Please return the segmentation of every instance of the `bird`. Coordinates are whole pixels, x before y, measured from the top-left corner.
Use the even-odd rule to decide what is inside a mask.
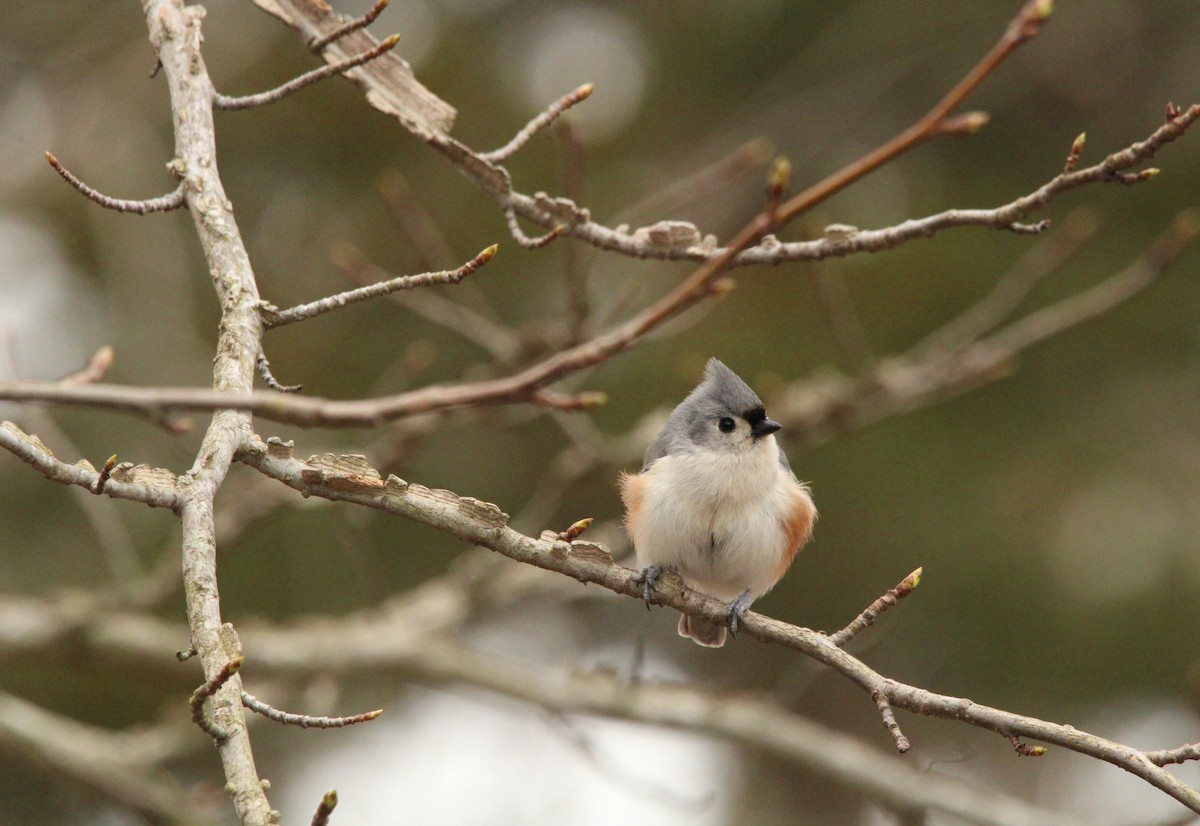
[[[798,481],[774,435],[783,425],[768,418],[761,399],[738,375],[716,358],[709,359],[702,382],[672,411],[665,425],[645,451],[641,472],[621,474],[619,483],[626,529],[634,546],[644,598],[649,608],[657,579],[664,570],[674,570],[688,587],[729,603],[727,623],[734,634],[748,607],[780,581],[798,552],[811,538],[817,513],[808,485]],[[677,633],[704,647],[723,647],[727,636],[726,626],[682,613]]]

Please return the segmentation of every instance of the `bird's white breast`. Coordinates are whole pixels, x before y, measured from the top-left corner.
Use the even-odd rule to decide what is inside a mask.
[[[661,456],[646,473],[641,510],[633,537],[639,565],[673,566],[691,587],[727,601],[748,590],[754,598],[769,590],[780,574],[780,563],[789,548],[784,523],[792,515],[797,496],[808,494],[780,464],[774,436],[766,437],[748,451],[697,451]]]

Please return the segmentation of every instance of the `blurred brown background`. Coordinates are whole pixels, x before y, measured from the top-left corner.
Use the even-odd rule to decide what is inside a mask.
[[[790,455],[822,511],[816,539],[759,609],[790,622],[833,631],[919,564],[927,575],[919,591],[853,648],[881,672],[930,689],[1077,726],[1149,749],[1198,740],[1200,589],[1199,253],[1191,250],[1149,292],[1098,321],[1032,349],[1007,380]],[[584,80],[596,82],[595,96],[568,116],[584,149],[582,199],[605,224],[686,218],[724,239],[761,205],[761,168],[694,202],[649,214],[628,209],[761,136],[792,160],[798,189],[889,137],[927,110],[994,42],[1020,3],[777,2],[553,3],[530,0],[402,0],[372,26],[377,35],[402,32],[400,50],[426,85],[460,110],[454,135],[480,151],[500,145],[534,113]],[[188,215],[121,216],[85,202],[45,165],[47,148],[90,184],[117,197],[149,197],[170,190],[171,115],[136,2],[0,4],[0,307],[4,378],[49,379],[75,370],[102,343],[116,348],[113,383],[203,386],[209,379],[217,309]],[[368,683],[344,689],[339,707],[386,705],[390,727],[364,732],[257,731],[256,751],[287,822],[303,820],[326,787],[342,791],[346,823],[891,823],[888,815],[773,758],[624,726],[592,726],[587,753],[535,714],[476,694]],[[629,260],[565,240],[531,253],[510,242],[500,212],[448,164],[367,105],[352,85],[332,80],[261,111],[217,114],[220,168],[266,299],[284,307],[354,286],[330,258],[348,245],[397,274],[457,264],[496,241],[502,252],[465,287],[440,291],[536,338],[567,318],[567,268],[582,268],[596,315],[651,301],[688,272],[686,265]],[[1162,122],[1164,104],[1200,99],[1200,9],[1189,0],[1059,2],[1050,24],[967,101],[993,118],[978,135],[929,143],[833,199],[783,234],[790,241],[835,221],[874,228],[953,207],[997,207],[1056,175],[1073,137],[1087,130],[1086,164],[1147,135]],[[966,227],[872,257],[736,271],[738,288],[698,322],[650,340],[568,385],[607,392],[610,404],[586,415],[602,432],[622,433],[653,408],[678,401],[698,380],[705,358],[717,354],[768,398],[784,383],[844,365],[813,286],[816,275],[844,283],[877,354],[904,349],[985,292],[1036,239]],[[226,619],[348,612],[421,582],[470,549],[434,531],[347,507],[309,508],[286,496],[223,549],[220,575]],[[857,689],[786,652],[743,639],[716,653],[674,639],[674,617],[624,600],[596,598],[564,605],[549,597],[481,621],[481,640],[521,658],[630,669],[639,639],[647,644],[645,671],[734,688],[768,688],[792,708],[889,749],[874,710]],[[132,504],[105,501],[93,523],[87,493],[50,484],[8,455],[0,459],[0,590],[39,595],[121,579],[175,548],[177,521]],[[406,309],[404,300],[368,302],[267,336],[275,376],[315,395],[350,399],[478,375],[491,356],[461,336]],[[519,516],[566,439],[546,416],[515,408],[443,419],[425,440],[398,450],[383,431],[301,431],[260,421],[259,433],[296,439],[300,456],[327,450],[355,451],[407,479],[492,501]],[[913,764],[970,778],[1085,817],[1151,824],[1183,810],[1115,768],[1055,750],[1039,761],[1017,759],[1003,739],[953,724],[903,716]],[[1033,295],[1033,307],[1079,290],[1130,263],[1179,211],[1200,201],[1200,136],[1189,135],[1154,159],[1164,174],[1135,188],[1093,186],[1061,198],[1044,215],[1056,221],[1085,205],[1101,230]],[[0,665],[0,688],[102,726],[126,726],[164,713],[184,718],[194,667],[169,684],[136,684],[131,708],[126,681],[86,659],[59,656]],[[245,1],[209,3],[204,55],[216,83],[229,95],[263,90],[317,64],[292,33]],[[0,414],[39,434],[65,460],[119,458],[186,470],[204,427],[179,437],[118,413],[2,407]],[[4,751],[0,750],[0,823],[137,823]],[[513,526],[529,534],[596,515],[623,552],[613,465],[574,485],[548,519]],[[563,191],[562,149],[547,133],[509,164],[521,190]],[[275,492],[266,480],[236,466],[217,505]],[[215,755],[202,749],[191,771],[199,785],[220,783]],[[182,621],[182,600],[172,600],[163,616]],[[413,240],[412,222],[440,232]],[[448,261],[426,260],[443,240]]]

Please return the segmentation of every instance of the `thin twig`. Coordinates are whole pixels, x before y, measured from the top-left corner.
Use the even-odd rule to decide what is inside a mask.
[[[61,177],[84,196],[103,207],[124,213],[131,213],[143,215],[151,213],[170,211],[184,206],[186,202],[186,189],[183,181],[169,194],[149,199],[140,200],[118,199],[103,194],[83,182],[61,164],[51,152],[46,151],[45,155],[49,163]]]
[[[216,725],[205,711],[205,702],[219,691],[238,671],[244,662],[244,657],[239,656],[228,662],[210,679],[196,689],[191,695],[190,704],[192,721],[215,740],[222,743],[231,737],[232,733],[223,729]]]
[[[68,375],[59,380],[61,384],[67,385],[88,384],[102,381],[115,360],[114,349],[109,345],[103,345],[90,357],[83,369]]]
[[[102,494],[111,474],[117,463],[117,455],[113,453],[106,461],[100,471],[92,488],[92,492],[97,495]]]
[[[279,310],[264,303],[262,307],[264,326],[269,329],[312,318],[348,305],[402,290],[409,290],[437,284],[456,284],[475,272],[493,258],[498,248],[496,244],[485,249],[456,270],[400,276],[393,279],[342,293],[284,310]]]
[[[311,826],[328,826],[330,817],[338,802],[338,798],[336,790],[331,790],[324,795],[311,821]]]
[[[278,392],[287,393],[299,393],[303,388],[303,384],[289,385],[285,385],[279,382],[274,376],[264,350],[260,347],[258,355],[256,359],[256,366],[259,376],[267,387]]]
[[[566,225],[560,224],[554,227],[548,232],[542,236],[532,237],[528,235],[521,229],[515,211],[511,208],[505,208],[504,213],[507,225],[511,235],[523,248],[530,250],[538,249],[547,245],[563,234],[568,229]]]
[[[585,83],[569,93],[561,97],[523,127],[507,144],[493,151],[479,153],[479,157],[490,163],[498,163],[505,160],[521,148],[538,132],[551,124],[570,108],[588,98],[594,90],[594,83]]]
[[[1102,315],[1152,284],[1200,234],[1200,210],[1184,210],[1175,217],[1168,229],[1151,243],[1144,254],[1121,271],[1090,288],[1030,314],[980,342],[981,346],[1009,352],[1027,348],[1061,331]]]
[[[312,70],[271,90],[246,96],[231,96],[215,93],[213,97],[213,104],[218,110],[242,110],[261,106],[276,102],[300,90],[329,77],[335,76],[374,60],[392,50],[400,40],[399,34],[388,37],[372,48],[356,56]]]
[[[883,725],[893,738],[897,752],[903,754],[908,752],[911,748],[911,744],[907,737],[903,734],[896,720],[895,715],[886,693],[882,690],[877,690],[871,694],[880,714]]]
[[[319,53],[329,44],[344,37],[353,32],[365,28],[375,21],[389,4],[390,0],[379,0],[363,15],[350,21],[326,35],[317,39],[309,46],[314,53]]]
[[[399,305],[479,346],[491,355],[496,362],[502,365],[513,365],[526,346],[515,331],[471,308],[445,298],[433,291],[420,290],[406,295]],[[334,256],[334,264],[356,282],[365,286],[379,281],[395,279],[396,275],[367,260],[354,248],[340,244]]]
[[[1037,35],[1051,13],[1054,0],[1028,0],[1008,26],[998,42],[942,99],[919,120],[887,142],[798,194],[780,207],[781,218],[785,222],[799,215],[915,146],[939,134],[951,112],[990,74],[1021,45]]]
[[[906,577],[894,588],[888,591],[860,613],[854,620],[841,630],[829,636],[830,642],[839,647],[843,647],[856,635],[874,624],[880,615],[892,607],[900,600],[912,593],[919,584],[923,573],[923,568],[918,568]]]
[[[280,724],[298,726],[302,728],[339,728],[377,719],[384,711],[380,709],[351,716],[338,717],[316,716],[286,712],[275,708],[257,698],[243,689],[241,695],[243,705],[251,710]]]
[[[1194,760],[1200,760],[1200,743],[1192,743],[1173,749],[1168,749],[1146,752],[1145,757],[1151,762],[1159,766],[1182,763]]]

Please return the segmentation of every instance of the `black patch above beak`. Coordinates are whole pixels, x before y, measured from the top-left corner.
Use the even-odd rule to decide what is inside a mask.
[[[782,428],[782,424],[765,417],[751,424],[751,433],[756,438],[760,438],[774,433],[778,431]]]

